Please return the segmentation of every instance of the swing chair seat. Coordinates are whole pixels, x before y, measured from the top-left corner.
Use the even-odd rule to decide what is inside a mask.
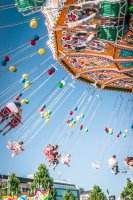
[[[126,13],[127,14],[128,7],[127,0],[122,0],[124,1],[116,2],[112,2],[104,1],[106,2],[101,2],[99,8],[99,14],[104,17],[118,18],[122,18],[125,17]]]
[[[4,107],[1,111],[0,109],[0,115],[3,119],[7,119],[11,113],[10,109],[8,107]]]
[[[15,117],[13,117],[10,122],[8,122],[9,125],[13,128],[14,128],[20,124],[21,123],[21,119],[19,119]]]
[[[22,12],[24,16],[30,15],[36,12],[39,12],[41,9],[41,5],[42,7],[45,2],[45,0],[16,0],[16,5],[18,8],[19,12]]]
[[[97,28],[97,38],[100,39],[108,41],[114,41],[121,40],[122,36],[123,38],[124,32],[124,26],[115,26],[117,27],[105,26],[99,25]]]

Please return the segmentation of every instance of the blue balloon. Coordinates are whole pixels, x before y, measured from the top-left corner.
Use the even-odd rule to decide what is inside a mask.
[[[6,66],[6,61],[4,59],[2,62],[2,66]]]
[[[34,36],[34,40],[36,41],[40,39],[40,38],[36,33]]]
[[[21,82],[24,83],[25,83],[26,80],[25,79],[21,79]]]
[[[133,125],[132,123],[131,129],[133,129]]]
[[[17,96],[22,97],[22,93],[21,93]]]
[[[55,72],[55,68],[53,66],[51,69],[53,73]]]
[[[46,106],[44,103],[42,106],[43,109],[47,107]]]
[[[119,133],[120,134],[122,134],[121,130]]]

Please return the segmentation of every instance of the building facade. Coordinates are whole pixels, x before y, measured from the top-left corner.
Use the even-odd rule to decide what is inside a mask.
[[[58,180],[54,180],[54,188],[55,188],[57,192],[57,196],[56,200],[62,200],[62,198],[66,190],[67,189],[69,188],[72,192],[73,194],[77,199],[78,200],[80,199],[80,191],[79,187],[74,184],[72,184],[66,181]],[[30,186],[34,179],[33,180],[33,175],[29,175],[29,176],[26,177],[28,178],[18,177],[21,183],[22,191],[23,192],[27,192]],[[8,176],[6,175],[0,175],[0,188],[2,187],[2,183],[7,181],[8,180]]]

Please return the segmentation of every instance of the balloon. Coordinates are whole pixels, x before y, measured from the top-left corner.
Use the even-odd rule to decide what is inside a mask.
[[[69,115],[73,115],[73,111],[71,111],[70,110]]]
[[[17,96],[22,97],[22,93],[21,93]]]
[[[53,73],[53,72],[50,68],[48,71],[49,76],[50,75],[54,74]]]
[[[44,116],[47,117],[49,116],[48,112],[45,112]]]
[[[6,66],[6,64],[7,64],[5,60],[2,61],[2,66]]]
[[[72,123],[73,119],[72,117],[70,121],[71,121]]]
[[[79,121],[81,117],[80,116],[76,116],[76,120]]]
[[[41,112],[45,110],[42,108],[39,109],[40,113]]]
[[[121,136],[118,134],[115,136],[118,138]]]
[[[63,85],[60,81],[58,84],[58,88],[63,88]]]
[[[38,51],[38,52],[40,55],[44,55],[45,54],[45,50],[42,48],[41,47]]]
[[[34,19],[32,19],[30,23],[30,27],[33,28],[37,28],[38,24],[36,20]]]
[[[29,100],[27,98],[26,100],[26,104],[29,104]]]
[[[64,87],[65,83],[65,80],[61,80],[61,82],[63,85]]]
[[[69,127],[73,127],[73,123],[71,123],[70,122]]]
[[[44,104],[43,103],[42,108],[46,108],[46,105]]]
[[[16,95],[15,100],[19,100],[20,98],[21,97],[17,96]]]
[[[15,72],[16,67],[14,66],[10,66],[9,70],[12,72]]]
[[[77,111],[78,108],[76,107],[75,106],[74,111]]]
[[[76,121],[73,121],[74,124],[76,124]]]
[[[81,131],[83,129],[83,125],[81,123],[80,128]]]
[[[81,116],[81,118],[84,118],[85,116],[86,115],[82,113]]]
[[[30,86],[30,81],[27,80],[25,83],[25,84],[29,84]]]
[[[128,129],[127,130],[126,128],[125,133],[128,133]]]
[[[30,86],[30,84],[25,84],[24,87],[26,89],[28,89]]]
[[[121,135],[122,133],[120,130],[119,134]]]
[[[123,138],[126,138],[126,134],[123,134]]]
[[[34,35],[34,39],[35,41],[39,40],[40,37],[36,34]]]
[[[66,123],[70,123],[70,120],[67,120]]]
[[[26,80],[25,79],[21,79],[21,82],[24,83],[25,83]]]
[[[22,99],[24,100],[21,100],[21,104],[26,104],[26,99]]]
[[[88,128],[84,128],[86,129],[83,131],[88,132]]]
[[[48,114],[51,115],[52,113],[51,109],[50,111],[49,109]]]
[[[106,132],[110,130],[106,127],[104,130],[105,130]]]
[[[23,79],[27,79],[28,78],[28,74],[24,74],[22,75]]]
[[[8,62],[9,61],[9,57],[7,56],[5,56],[4,60],[6,61],[4,62]]]
[[[15,68],[14,72],[17,72],[17,68]]]
[[[45,121],[46,125],[47,124],[50,122],[50,118],[47,118]]]
[[[133,123],[131,126],[131,129],[133,129]]]
[[[53,73],[56,71],[54,67],[51,68],[51,69]]]
[[[30,39],[30,43],[32,46],[36,45],[36,41],[32,39],[31,41]]]

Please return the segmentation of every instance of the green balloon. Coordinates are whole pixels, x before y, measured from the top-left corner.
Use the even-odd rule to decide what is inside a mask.
[[[49,110],[48,113],[50,116],[52,114],[51,110]]]
[[[59,88],[63,88],[63,84],[60,82],[59,81],[58,86]]]
[[[29,100],[27,98],[26,103],[27,104],[29,104]]]
[[[12,72],[17,72],[17,68],[14,68],[16,69]]]
[[[30,85],[30,81],[27,81],[24,83]]]

